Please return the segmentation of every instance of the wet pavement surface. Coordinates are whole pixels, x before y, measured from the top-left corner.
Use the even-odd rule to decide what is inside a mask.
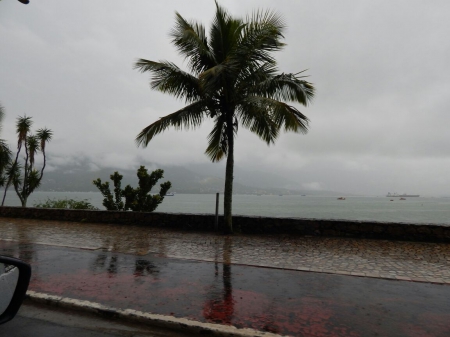
[[[168,230],[140,226],[126,225],[81,223],[22,219],[0,218],[0,239],[80,248],[99,249],[137,255],[152,253],[167,257],[182,258],[288,269],[370,277],[450,284],[450,244],[442,243],[429,243],[339,238],[308,237],[285,235],[238,235],[229,237],[212,233],[199,233]]]
[[[129,308],[152,313],[185,317],[199,321],[226,324],[296,336],[450,336],[450,285],[408,281],[334,274],[332,269],[322,273],[294,270],[306,263],[319,263],[317,259],[336,256],[337,261],[353,260],[385,257],[384,265],[389,263],[417,266],[417,261],[447,268],[448,273],[447,246],[438,244],[420,244],[396,242],[384,242],[385,251],[376,251],[374,240],[353,240],[275,237],[236,236],[228,237],[211,234],[174,232],[142,227],[4,219],[0,220],[0,253],[21,258],[32,264],[33,272],[30,289],[39,292],[95,302],[122,309]],[[295,262],[296,268],[285,269],[261,268],[262,262],[275,261],[275,255],[283,266],[290,260]],[[412,247],[422,255],[417,256],[411,252],[399,254]],[[170,257],[177,254],[183,254],[183,259]],[[205,257],[199,258],[201,248]],[[364,252],[364,244],[370,253]],[[338,248],[339,241],[344,247]],[[390,269],[397,270],[393,264]],[[390,248],[399,245],[398,249]]]
[[[22,244],[0,241],[0,253],[22,258],[33,265],[33,273],[30,290],[72,298],[97,302],[122,309],[129,308],[147,312],[188,318],[199,321],[226,324],[297,336],[450,336],[450,286],[306,272],[217,263],[164,258],[153,255],[140,256],[102,251],[94,251],[34,244]]]

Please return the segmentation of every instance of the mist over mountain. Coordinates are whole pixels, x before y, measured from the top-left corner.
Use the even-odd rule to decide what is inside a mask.
[[[122,188],[128,184],[136,187],[138,180],[136,174],[137,169],[119,169],[112,167],[100,168],[85,159],[81,159],[76,164],[53,166],[47,171],[45,171],[41,186],[38,190],[45,191],[62,191],[97,192],[98,190],[91,182],[99,177],[103,181],[109,181],[112,187],[110,175],[116,171],[123,175]],[[221,164],[189,164],[182,166],[166,165],[162,166],[154,163],[143,163],[149,172],[159,168],[164,169],[164,178],[158,182],[157,186],[164,181],[171,180],[172,186],[170,191],[180,193],[210,193],[223,192],[225,167]],[[287,178],[271,173],[244,169],[236,166],[235,170],[234,189],[234,194],[314,194],[337,195],[342,193],[327,191],[310,190],[302,188],[300,184]]]

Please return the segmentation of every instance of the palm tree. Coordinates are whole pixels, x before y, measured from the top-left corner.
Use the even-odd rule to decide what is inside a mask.
[[[38,129],[36,135],[29,134],[33,123],[31,116],[17,117],[16,128],[16,132],[18,137],[17,150],[15,160],[8,165],[7,172],[8,180],[6,181],[4,195],[3,194],[2,207],[4,204],[7,190],[12,184],[21,202],[22,207],[26,207],[28,197],[35,189],[39,187],[42,179],[46,163],[45,145],[51,140],[53,134],[51,130],[46,128]],[[43,166],[39,172],[35,167],[35,157],[40,151],[43,155]],[[25,150],[25,161],[23,166],[19,162],[19,156],[23,147]],[[23,175],[21,173],[23,167]]]
[[[281,18],[271,11],[258,11],[245,19],[231,17],[216,1],[216,12],[210,30],[208,39],[204,25],[196,22],[186,20],[176,12],[176,24],[171,32],[172,42],[178,50],[188,61],[189,72],[184,71],[171,62],[165,61],[156,62],[140,58],[134,66],[139,71],[152,73],[151,88],[184,99],[187,105],[181,109],[157,120],[143,129],[136,137],[137,146],[146,147],[153,137],[172,126],[176,129],[199,127],[205,118],[212,118],[215,124],[208,137],[208,146],[205,152],[214,163],[227,157],[224,196],[225,233],[232,233],[232,199],[234,156],[234,138],[240,125],[255,133],[269,145],[274,143],[281,130],[307,133],[308,118],[295,107],[284,102],[295,102],[307,106],[314,96],[314,87],[298,73],[278,73],[276,62],[271,53],[282,49],[285,45],[282,41],[285,26]]]
[[[9,172],[7,181],[6,182],[1,206],[3,206],[6,198],[7,191],[11,184],[15,182],[17,183],[20,176],[20,174],[17,174],[19,167],[18,159],[23,145],[26,141],[27,135],[33,123],[31,117],[24,116],[17,119],[16,126],[16,131],[18,136],[17,151],[16,156],[14,162],[9,163],[8,172]]]
[[[52,139],[53,133],[50,129],[44,128],[42,128],[37,130],[37,132],[36,136],[40,143],[40,148],[43,154],[43,165],[41,169],[41,175],[40,173],[41,178],[42,178],[44,170],[46,166],[46,157],[45,148],[47,143]]]
[[[6,182],[5,171],[10,161],[11,157],[11,152],[5,140],[1,139],[0,140],[0,187],[4,186]],[[0,105],[0,134],[1,132],[2,126],[2,122],[4,115],[4,110],[3,106]]]

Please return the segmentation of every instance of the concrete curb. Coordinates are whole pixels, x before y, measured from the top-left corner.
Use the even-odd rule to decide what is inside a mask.
[[[46,294],[28,290],[26,296],[27,299],[33,302],[60,307],[93,313],[97,315],[109,318],[116,318],[146,324],[177,331],[202,335],[236,337],[280,337],[280,335],[267,332],[263,332],[247,328],[242,329],[231,326],[216,324],[199,322],[188,319],[143,312],[131,309],[119,309],[103,305],[99,303]]]

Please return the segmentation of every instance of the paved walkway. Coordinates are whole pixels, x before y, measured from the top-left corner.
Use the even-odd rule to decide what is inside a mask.
[[[210,261],[308,271],[391,279],[450,284],[450,244],[444,244],[355,239],[310,237],[278,235],[265,236],[247,235],[225,236],[212,233],[198,233],[175,231],[135,226],[63,222],[22,219],[0,218],[0,239],[31,243],[106,251],[144,256],[155,252],[158,256],[205,261]]]

